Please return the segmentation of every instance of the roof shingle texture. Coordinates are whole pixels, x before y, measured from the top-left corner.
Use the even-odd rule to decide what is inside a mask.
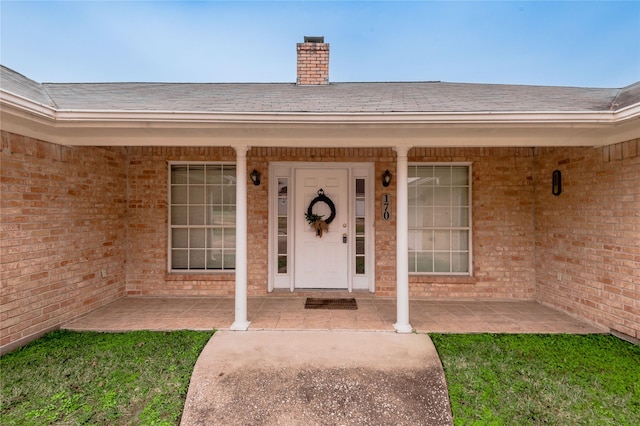
[[[625,88],[589,88],[430,82],[386,82],[334,83],[323,86],[300,86],[284,83],[37,83],[3,66],[0,82],[2,89],[46,105],[62,110],[208,112],[236,113],[364,113],[405,112],[409,113],[496,112],[531,112],[612,111],[640,102],[640,82]]]

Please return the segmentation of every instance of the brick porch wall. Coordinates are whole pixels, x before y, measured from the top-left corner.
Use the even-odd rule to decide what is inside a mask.
[[[534,231],[533,212],[534,207],[533,164],[533,150],[529,148],[414,148],[409,153],[409,162],[472,162],[472,201],[473,277],[409,276],[410,296],[422,296],[442,298],[486,299],[535,299]],[[395,287],[395,279],[390,284]]]
[[[88,312],[124,296],[125,292],[125,276],[126,152],[125,148],[64,147],[1,131],[0,161],[0,283],[0,352],[59,325],[63,322]]]
[[[640,338],[640,140],[635,140],[599,148],[540,148],[536,156],[536,207],[535,211],[536,237],[537,299],[543,302],[636,338]],[[551,174],[556,169],[562,172],[562,194],[558,196],[551,195]]]
[[[473,161],[473,177],[474,277],[411,276],[410,293],[412,297],[534,299],[533,163],[532,150],[504,148],[488,149],[455,148],[451,149],[415,149],[410,152],[410,161],[434,162]],[[229,148],[130,147],[129,152],[129,270],[127,293],[133,295],[234,295],[234,274],[167,274],[167,161],[235,161],[235,151]],[[390,149],[353,148],[253,148],[247,154],[247,170],[258,169],[262,176],[262,184],[257,187],[248,182],[248,295],[263,295],[267,293],[268,217],[268,164],[275,161],[288,162],[300,161],[309,162],[375,162],[375,183],[376,292],[377,296],[395,296],[396,276],[395,261],[396,225],[395,218],[385,223],[379,216],[381,195],[387,191],[395,198],[396,182],[386,189],[379,184],[379,177],[387,168],[395,175],[395,153]]]

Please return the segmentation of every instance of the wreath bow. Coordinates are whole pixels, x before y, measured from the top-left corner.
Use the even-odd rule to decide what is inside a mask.
[[[323,188],[318,191],[318,195],[309,205],[305,217],[307,221],[316,232],[316,236],[322,237],[323,232],[328,231],[328,225],[332,222],[336,215],[335,206],[331,199],[324,195]],[[324,216],[313,213],[312,209],[315,204],[321,201],[328,205],[331,211],[331,215],[326,220],[322,220]]]

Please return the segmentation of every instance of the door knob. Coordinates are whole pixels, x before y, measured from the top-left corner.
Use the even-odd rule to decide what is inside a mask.
[[[343,233],[342,239],[344,244],[348,243],[347,242],[347,234],[345,233]]]

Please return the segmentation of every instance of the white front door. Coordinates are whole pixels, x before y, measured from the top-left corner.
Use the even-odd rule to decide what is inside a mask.
[[[294,224],[295,228],[294,248],[295,252],[295,273],[294,284],[295,288],[341,289],[347,289],[349,281],[349,232],[347,228],[349,221],[349,184],[348,179],[349,173],[347,168],[314,168],[312,169],[296,169],[295,174],[295,220]],[[335,218],[328,224],[328,228],[320,237],[307,221],[305,217],[309,207],[318,196],[321,189],[335,206]],[[311,213],[323,216],[323,220],[329,219],[332,213],[329,203],[320,199],[313,204]]]

